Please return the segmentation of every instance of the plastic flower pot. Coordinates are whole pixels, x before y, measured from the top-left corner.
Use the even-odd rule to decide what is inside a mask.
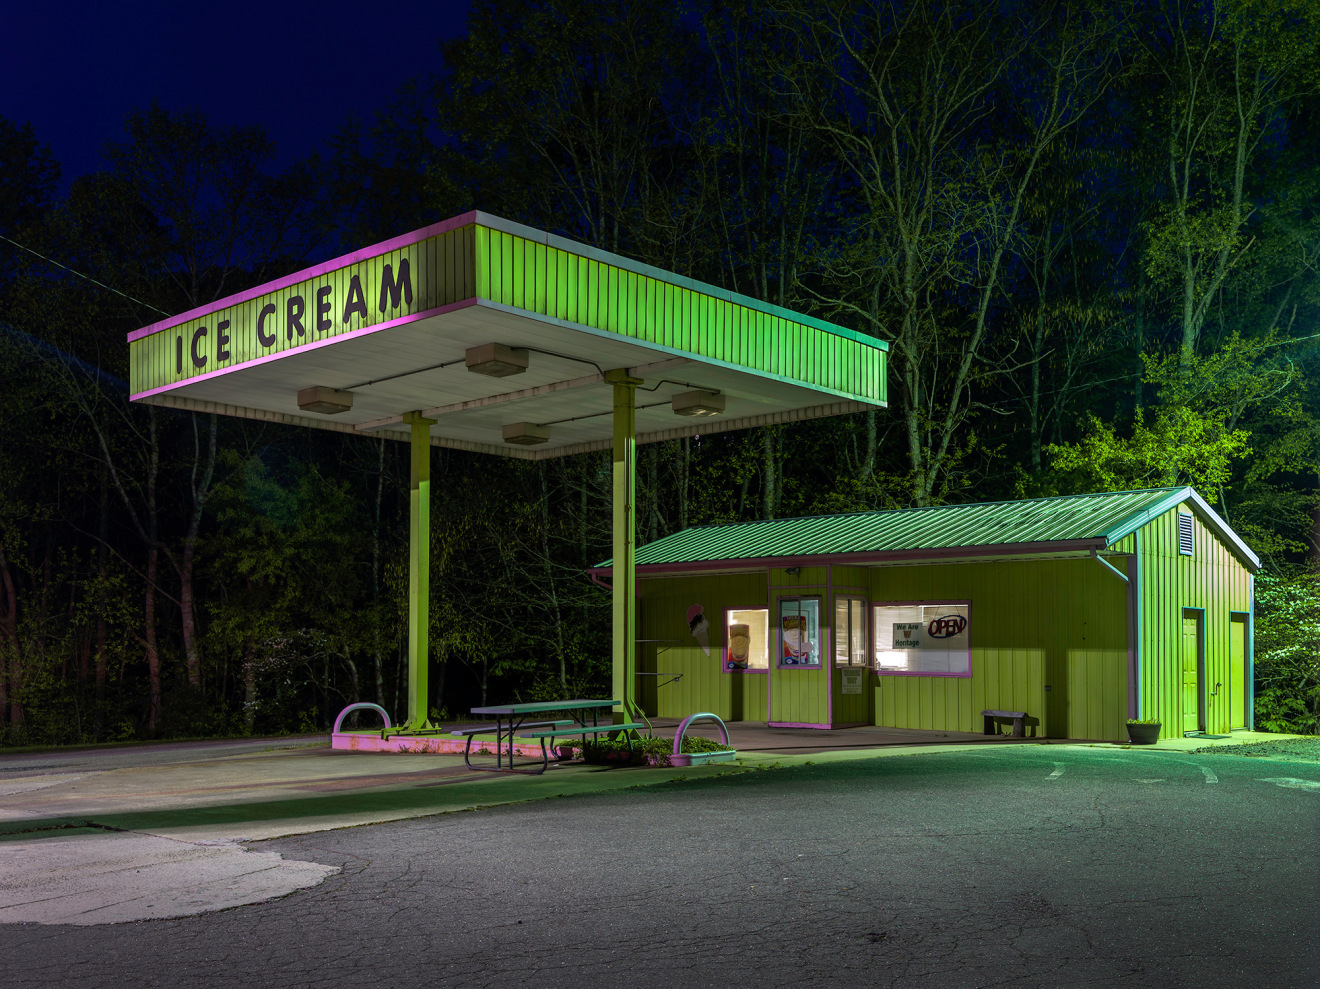
[[[1156,744],[1162,727],[1160,723],[1127,723],[1127,728],[1131,744]]]

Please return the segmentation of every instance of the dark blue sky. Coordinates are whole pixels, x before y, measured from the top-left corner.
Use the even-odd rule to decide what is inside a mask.
[[[277,144],[281,165],[320,149],[321,142],[352,114],[367,119],[408,79],[439,71],[439,41],[462,34],[470,0],[392,0],[351,3],[340,0],[304,3],[227,0],[215,4],[154,0],[77,0],[65,3],[10,0],[0,4],[0,114],[20,124],[30,122],[61,163],[65,188],[71,178],[100,168],[99,151],[105,140],[122,138],[125,113],[156,101],[169,110],[199,106],[214,123],[228,125],[262,124]]]

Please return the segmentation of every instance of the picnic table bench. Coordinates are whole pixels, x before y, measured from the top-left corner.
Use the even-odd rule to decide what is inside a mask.
[[[470,709],[473,715],[495,716],[497,767],[472,766],[469,759],[472,737],[491,731],[490,726],[455,730],[454,735],[467,735],[468,741],[465,747],[465,763],[469,769],[540,774],[549,766],[546,738],[568,735],[582,735],[585,743],[586,736],[637,729],[643,726],[634,723],[600,725],[598,721],[599,712],[610,710],[621,702],[613,699],[579,699],[570,700],[492,705]],[[545,738],[537,734],[542,750],[542,765],[532,768],[514,767],[515,733],[529,728],[545,729]],[[561,720],[528,722],[527,717],[557,712],[569,713],[571,720]],[[505,738],[507,742],[508,767],[503,764]]]
[[[483,725],[460,729],[451,730],[450,735],[458,737],[466,737],[467,741],[464,750],[465,765],[471,769],[479,768],[471,765],[469,756],[472,742],[475,736],[494,732],[496,736],[497,764],[499,760],[503,742],[501,725],[498,721],[495,726]],[[524,723],[520,726],[522,729],[552,727],[559,727],[575,724],[572,720],[559,720]]]
[[[540,740],[543,759],[543,769],[548,766],[547,740],[560,737],[581,736],[585,748],[587,736],[610,735],[622,732],[631,757],[632,743],[630,732],[646,727],[641,723],[630,723],[615,724],[586,727],[581,725],[534,732],[519,737],[531,740]]]

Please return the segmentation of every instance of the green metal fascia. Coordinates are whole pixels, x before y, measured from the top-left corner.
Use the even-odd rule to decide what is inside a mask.
[[[869,405],[884,405],[887,399],[887,348],[882,341],[751,300],[642,265],[618,266],[619,258],[537,232],[530,238],[499,226],[478,224],[473,238],[475,291],[482,304],[615,339],[635,340],[646,347],[677,356],[689,357]]]
[[[885,351],[890,350],[887,342],[807,315],[624,257],[480,211],[475,212],[477,224],[615,267],[669,283],[694,292],[818,329]]]
[[[802,387],[810,387],[813,391],[845,400],[865,402],[883,407],[887,404],[886,388],[881,387],[882,397],[878,399],[860,397],[852,392],[840,390],[790,377],[702,355],[702,363],[728,368],[767,379]],[[617,333],[543,314],[538,313],[534,316],[540,321],[606,339],[619,339]],[[528,317],[527,310],[483,298],[477,301],[479,306],[520,316]],[[691,352],[647,341],[646,347],[673,356],[690,357]],[[882,367],[882,375],[887,371]]]

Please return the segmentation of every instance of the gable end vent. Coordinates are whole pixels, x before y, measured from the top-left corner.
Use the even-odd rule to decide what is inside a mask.
[[[1178,523],[1179,553],[1183,555],[1193,555],[1193,520],[1192,515],[1178,514]]]

